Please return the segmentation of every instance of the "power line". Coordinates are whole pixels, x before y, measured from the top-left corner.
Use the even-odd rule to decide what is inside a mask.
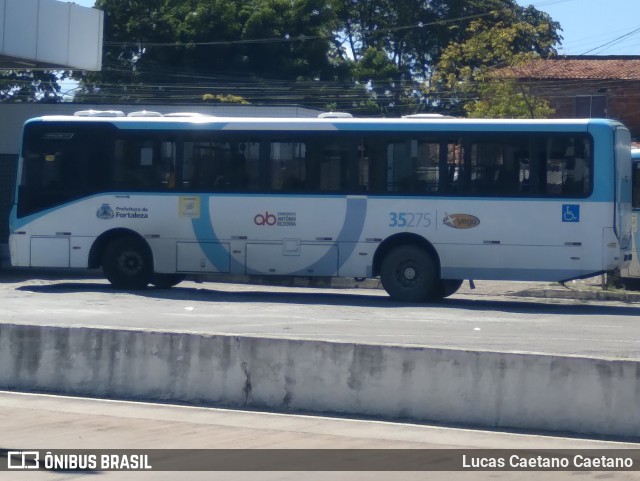
[[[640,28],[637,28],[625,34],[619,36],[610,41],[603,44],[587,51],[580,55],[586,55],[596,50],[599,50],[608,46],[612,46],[613,44],[618,43],[622,40],[631,36],[639,32],[640,32]]]
[[[305,35],[291,36],[287,35],[283,37],[276,37],[256,39],[207,41],[199,42],[156,42],[134,41],[106,41],[102,44],[106,47],[134,47],[138,48],[157,47],[182,47],[236,45],[249,44],[286,43],[307,41],[314,40],[327,40],[335,38],[329,35]],[[395,27],[381,28],[375,31],[376,34],[404,30],[421,28],[438,25],[444,25],[452,23],[480,18],[496,14],[498,10],[493,10],[488,12],[449,19],[445,19],[414,25],[408,25]]]
[[[542,1],[530,4],[536,8],[554,5],[564,3],[571,1],[575,1],[573,0],[545,0],[547,1]]]

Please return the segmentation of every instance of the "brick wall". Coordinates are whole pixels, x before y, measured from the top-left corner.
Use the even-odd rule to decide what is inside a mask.
[[[589,95],[593,96],[604,95],[607,99],[607,117],[613,119],[621,121],[629,129],[634,140],[640,140],[640,81],[616,81],[612,80],[604,81],[553,80],[546,82],[537,82],[531,85],[535,93],[547,99],[552,107],[556,109],[555,118],[575,118],[575,97]]]
[[[620,120],[630,129],[633,140],[640,140],[640,82],[635,82],[634,85],[616,87],[611,90],[608,97],[610,116]]]

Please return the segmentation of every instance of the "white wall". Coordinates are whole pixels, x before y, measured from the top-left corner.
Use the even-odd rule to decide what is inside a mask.
[[[0,55],[15,59],[16,68],[28,68],[33,65],[41,67],[63,67],[72,69],[97,71],[101,70],[104,13],[99,10],[53,0],[0,0]]]

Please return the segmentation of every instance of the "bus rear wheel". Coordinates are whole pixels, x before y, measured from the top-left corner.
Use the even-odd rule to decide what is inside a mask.
[[[438,292],[438,298],[445,298],[450,296],[456,293],[463,284],[463,280],[445,279],[440,280],[440,286]]]
[[[152,277],[152,263],[151,256],[144,242],[134,237],[119,237],[108,244],[103,255],[102,265],[103,271],[105,276],[113,286],[120,289],[135,290],[145,289],[150,282]]]
[[[176,274],[172,274],[154,273],[151,279],[151,284],[160,289],[167,289],[175,286],[184,280],[185,276],[180,275]]]
[[[434,298],[438,287],[438,278],[436,265],[431,255],[421,248],[410,244],[392,249],[383,259],[380,273],[382,285],[392,299],[404,302],[420,302]]]

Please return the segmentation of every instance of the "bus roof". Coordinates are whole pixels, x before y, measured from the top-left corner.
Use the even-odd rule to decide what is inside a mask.
[[[191,130],[210,130],[239,131],[243,130],[262,131],[272,130],[345,131],[362,131],[366,130],[381,131],[409,131],[427,127],[432,131],[469,130],[491,128],[501,131],[548,131],[553,128],[563,131],[574,129],[585,131],[591,126],[600,125],[612,127],[623,125],[619,122],[608,119],[475,119],[442,117],[436,118],[314,118],[220,117],[200,115],[168,116],[145,116],[135,117],[113,116],[74,116],[56,115],[38,117],[28,120],[25,125],[37,122],[62,122],[110,124],[122,130]]]

